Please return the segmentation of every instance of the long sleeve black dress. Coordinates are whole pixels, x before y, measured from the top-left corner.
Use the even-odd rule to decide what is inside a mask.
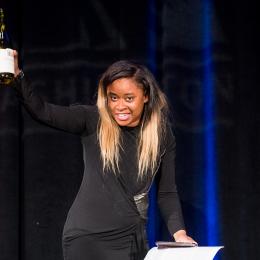
[[[180,205],[175,183],[175,140],[170,128],[168,126],[166,137],[162,144],[156,172],[152,173],[141,181],[137,179],[137,143],[139,127],[121,127],[122,147],[120,153],[119,172],[115,174],[111,170],[104,173],[97,136],[97,129],[99,114],[96,106],[77,105],[65,107],[44,102],[40,97],[36,95],[27,80],[23,78],[22,82],[17,82],[15,86],[25,106],[35,118],[53,127],[77,134],[81,137],[83,147],[84,173],[81,185],[77,195],[68,213],[63,233],[63,251],[65,260],[139,260],[143,259],[147,251],[145,231],[145,225],[146,221],[143,204],[138,202],[145,198],[154,178],[155,174],[159,174],[160,179],[158,187],[158,201],[160,209],[171,235],[184,227]]]

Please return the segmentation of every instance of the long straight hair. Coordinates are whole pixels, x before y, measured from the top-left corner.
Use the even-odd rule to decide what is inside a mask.
[[[111,169],[116,173],[119,167],[120,133],[121,129],[110,113],[108,106],[107,87],[112,84],[116,79],[127,78],[134,80],[144,91],[144,95],[148,96],[148,102],[144,104],[143,112],[140,123],[140,131],[138,139],[137,163],[138,167],[138,178],[142,178],[147,175],[149,171],[154,172],[156,168],[158,158],[160,151],[160,144],[165,135],[168,107],[165,95],[160,89],[152,73],[144,66],[134,62],[126,60],[122,60],[111,64],[101,77],[99,82],[98,91],[97,106],[99,111],[100,117],[98,128],[98,139],[100,147],[103,164],[103,169]]]

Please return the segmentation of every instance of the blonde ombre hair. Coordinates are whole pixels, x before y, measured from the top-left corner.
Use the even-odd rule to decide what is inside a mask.
[[[152,74],[146,67],[131,61],[123,60],[114,63],[110,66],[108,68],[102,76],[99,83],[98,90],[97,106],[99,111],[100,117],[98,128],[98,137],[103,163],[103,169],[111,169],[116,173],[119,167],[120,133],[121,130],[117,123],[113,118],[109,110],[108,106],[107,87],[116,80],[122,78],[131,78],[143,89],[144,94],[148,96],[148,101],[144,106],[142,117],[140,123],[140,131],[138,141],[137,161],[138,169],[138,177],[143,178],[149,171],[153,174],[156,168],[159,154],[160,154],[160,144],[165,135],[168,107],[165,95],[162,92]]]

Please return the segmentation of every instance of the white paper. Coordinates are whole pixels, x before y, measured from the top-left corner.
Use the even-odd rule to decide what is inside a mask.
[[[159,249],[155,247],[149,250],[144,260],[212,260],[216,254],[223,246],[215,246],[213,247],[199,247],[179,248],[175,248]]]

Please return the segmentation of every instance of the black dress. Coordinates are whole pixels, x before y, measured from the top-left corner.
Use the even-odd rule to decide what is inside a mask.
[[[121,127],[121,136],[122,146],[120,153],[119,172],[103,171],[97,135],[97,126],[99,118],[98,110],[96,106],[77,105],[65,107],[47,103],[34,93],[32,87],[25,78],[22,82],[18,82],[15,86],[25,106],[35,118],[53,127],[77,134],[81,137],[83,147],[84,173],[81,185],[77,195],[68,213],[63,232],[63,251],[65,260],[139,260],[143,259],[147,251],[145,228],[146,222],[146,206],[147,194],[156,173],[160,175],[158,190],[158,201],[161,212],[171,234],[184,228],[181,209],[175,183],[175,140],[169,126],[165,139],[161,145],[161,150],[156,171],[141,181],[137,179],[137,142],[139,127]]]

